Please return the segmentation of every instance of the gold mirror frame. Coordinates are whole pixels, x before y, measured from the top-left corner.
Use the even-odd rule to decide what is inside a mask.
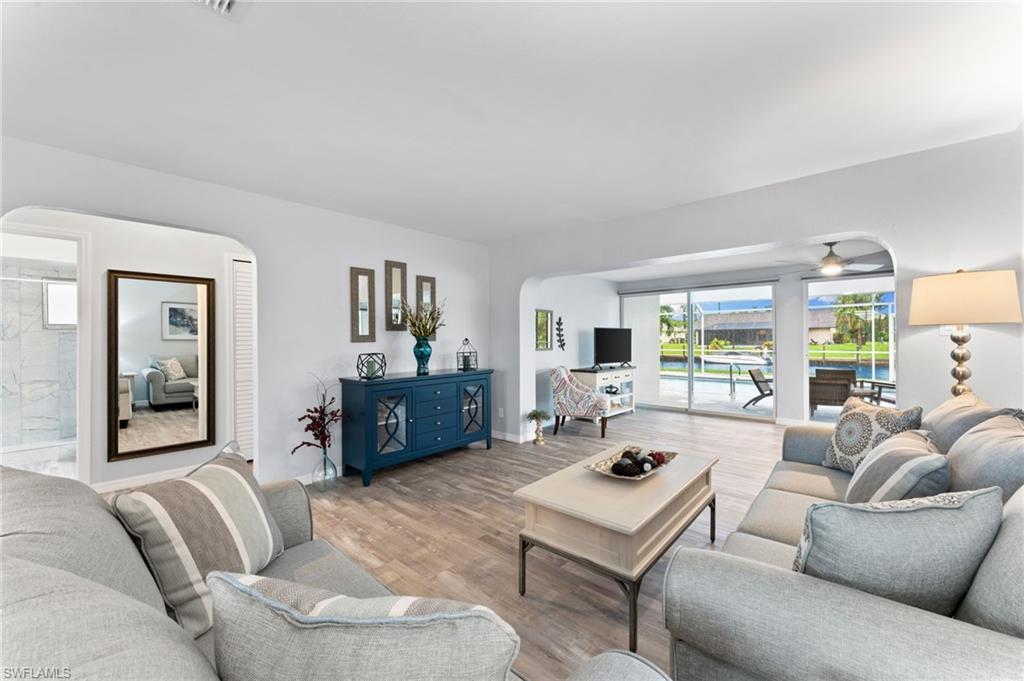
[[[535,349],[538,351],[549,351],[553,349],[552,344],[552,327],[553,311],[545,309],[535,309]]]

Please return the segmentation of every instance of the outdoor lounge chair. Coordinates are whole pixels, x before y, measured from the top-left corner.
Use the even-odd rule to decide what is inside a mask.
[[[774,395],[771,383],[771,379],[765,377],[761,369],[754,368],[747,371],[759,393],[758,395],[752,398],[743,405],[743,409],[755,405],[761,400]]]

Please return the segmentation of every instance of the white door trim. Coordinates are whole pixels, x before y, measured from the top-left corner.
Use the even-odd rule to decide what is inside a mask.
[[[63,228],[20,223],[4,217],[0,219],[3,231],[11,233],[71,240],[77,242],[78,324],[76,382],[76,476],[79,481],[90,484],[92,479],[92,385],[91,369],[93,364],[92,351],[92,342],[99,325],[94,324],[92,304],[94,278],[92,274],[92,251],[91,236],[88,232]]]

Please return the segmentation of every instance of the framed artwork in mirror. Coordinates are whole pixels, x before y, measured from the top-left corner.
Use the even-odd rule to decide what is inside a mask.
[[[436,281],[436,277],[418,275],[416,278],[416,303],[418,312],[423,311],[437,304],[438,300]],[[430,340],[436,340],[436,334],[428,339]]]
[[[539,351],[547,351],[552,350],[552,340],[551,336],[553,312],[551,310],[539,309],[535,309],[535,349]]]
[[[385,287],[385,301],[387,309],[385,328],[389,331],[405,331],[405,321],[402,313],[401,302],[407,299],[407,265],[403,262],[386,260],[384,265]]]
[[[215,441],[215,279],[201,277],[108,270],[107,405],[108,439],[107,461],[117,461],[213,445]]]
[[[375,342],[375,270],[364,268],[350,267],[350,306],[351,342]]]

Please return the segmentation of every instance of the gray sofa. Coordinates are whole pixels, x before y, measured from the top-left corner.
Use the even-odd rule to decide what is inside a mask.
[[[160,593],[139,551],[106,502],[88,486],[72,480],[0,467],[0,658],[6,679],[10,669],[22,675],[9,678],[52,678],[166,681],[216,681],[213,629],[195,640],[168,616]],[[391,591],[326,541],[314,539],[312,517],[306,488],[295,480],[264,486],[271,513],[280,527],[286,551],[259,573],[356,597],[390,596]],[[667,677],[642,658],[629,653],[613,651],[590,659],[571,676],[571,681],[666,681]]]
[[[985,620],[977,612],[967,615],[962,605],[956,617],[946,617],[794,571],[792,569],[808,506],[822,500],[843,500],[851,475],[821,466],[832,430],[829,426],[803,426],[786,429],[781,459],[736,531],[727,538],[720,551],[681,549],[674,554],[667,571],[664,593],[666,625],[672,635],[672,675],[678,680],[751,681],[757,679],[921,680],[1024,679],[1024,621],[1020,622],[1015,636],[963,620]],[[1005,504],[1003,526],[973,581],[972,595],[1009,620],[1024,619],[1024,491],[1021,487]],[[963,479],[960,490],[989,486]]]
[[[158,368],[157,361],[170,359],[170,357],[160,357],[152,356],[148,358],[149,366],[142,371],[148,387],[148,398],[150,405],[156,408],[180,404],[192,404],[194,389],[198,385],[199,373],[198,355],[194,354],[172,356],[177,358],[186,374],[186,378],[175,380],[167,380],[163,372]]]

